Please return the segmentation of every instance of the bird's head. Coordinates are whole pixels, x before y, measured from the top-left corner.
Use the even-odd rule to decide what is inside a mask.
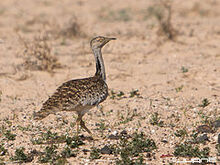
[[[94,38],[90,41],[90,45],[92,49],[96,49],[101,48],[107,43],[111,40],[116,40],[116,38],[111,38],[100,36]]]

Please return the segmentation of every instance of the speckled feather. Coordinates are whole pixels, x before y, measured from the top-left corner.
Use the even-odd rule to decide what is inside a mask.
[[[98,75],[95,75],[97,76],[81,79],[71,80],[64,83],[59,87],[58,87],[56,91],[43,105],[40,111],[35,113],[34,114],[34,119],[36,120],[40,120],[51,114],[55,113],[59,111],[76,111],[77,113],[81,113],[83,114],[90,109],[96,105],[97,105],[102,102],[107,98],[108,94],[108,89],[107,85],[103,79]]]

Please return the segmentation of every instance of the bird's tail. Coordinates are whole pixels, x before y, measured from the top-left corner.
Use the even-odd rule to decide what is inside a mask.
[[[33,113],[33,116],[34,120],[40,120],[46,117],[50,114],[47,110],[46,112],[46,109],[41,109],[40,111],[36,112]]]

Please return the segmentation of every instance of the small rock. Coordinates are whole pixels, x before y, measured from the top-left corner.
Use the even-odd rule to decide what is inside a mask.
[[[202,135],[198,137],[197,136],[197,141],[201,143],[202,142],[209,141],[209,139],[207,135],[208,134],[204,134]]]
[[[113,131],[112,135],[113,134],[115,136],[116,136],[118,132],[117,131]]]
[[[151,153],[147,153],[146,156],[148,158],[150,158],[151,157]]]
[[[81,150],[85,153],[89,152],[91,150],[86,149]]]
[[[216,120],[215,122],[214,120],[213,126],[216,128],[220,128],[220,120]]]
[[[201,125],[197,127],[197,132],[200,133],[212,133],[213,131],[210,126],[206,125]]]
[[[168,142],[166,139],[162,139],[161,142],[165,143],[169,143]]]
[[[125,130],[124,130],[119,134],[123,135],[127,135],[127,131]]]
[[[111,135],[110,134],[108,138],[112,140],[118,140],[119,138],[120,137],[112,134]]]
[[[106,145],[99,151],[103,154],[112,154],[112,150]]]

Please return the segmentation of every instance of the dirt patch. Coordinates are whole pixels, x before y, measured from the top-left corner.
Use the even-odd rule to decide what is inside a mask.
[[[175,1],[164,7],[164,2],[145,1],[145,0],[125,2],[121,0],[114,1],[110,0],[76,1],[66,0],[61,2],[49,0],[41,1],[19,1],[9,0],[0,2],[0,47],[1,51],[0,70],[0,121],[1,125],[0,136],[0,163],[24,162],[31,164],[49,162],[47,163],[74,164],[129,164],[135,163],[159,164],[195,158],[213,158],[216,162],[219,161],[220,148],[219,144],[220,96],[220,10],[220,3],[216,1],[195,0]],[[103,56],[105,64],[110,96],[98,109],[94,108],[85,115],[84,119],[88,127],[100,140],[92,141],[88,134],[81,129],[79,140],[74,137],[76,131],[75,125],[76,115],[72,112],[64,112],[51,115],[39,122],[33,120],[33,112],[39,110],[44,102],[55,90],[59,85],[68,80],[92,76],[95,72],[95,62],[89,45],[90,39],[98,35],[116,37],[117,40],[106,45],[103,50]],[[158,18],[157,14],[163,10],[165,14],[163,20]],[[47,38],[35,38],[42,32],[46,33]],[[25,40],[26,50],[19,36]],[[23,67],[25,63],[28,67]]]

